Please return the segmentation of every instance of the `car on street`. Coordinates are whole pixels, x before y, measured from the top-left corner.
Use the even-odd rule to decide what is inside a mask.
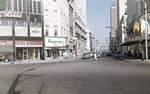
[[[85,53],[82,55],[82,59],[89,59],[91,57],[91,53]]]

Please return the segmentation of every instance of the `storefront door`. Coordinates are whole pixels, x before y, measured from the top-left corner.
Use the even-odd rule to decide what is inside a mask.
[[[27,60],[28,58],[28,50],[29,49],[25,48],[23,50],[23,60]]]

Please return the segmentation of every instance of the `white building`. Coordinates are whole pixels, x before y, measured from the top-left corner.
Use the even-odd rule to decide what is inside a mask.
[[[44,0],[44,18],[45,38],[45,42],[46,56],[49,57],[53,57],[62,56],[66,54],[66,52],[71,50],[72,49],[68,47],[69,45],[70,36],[68,35],[70,35],[69,24],[69,4],[67,0]]]
[[[91,33],[88,29],[87,31],[87,41],[86,44],[87,42],[86,46],[89,53],[91,50]]]
[[[118,16],[117,15],[118,19],[118,23],[117,38],[117,48],[118,46],[117,50],[121,52],[125,51],[124,50],[124,48],[123,47],[119,47],[119,45],[125,41],[126,37],[126,29],[127,21],[126,23],[127,19],[127,0],[117,0],[117,6],[118,12],[117,10]]]
[[[86,0],[64,0],[44,0],[44,20],[45,42],[46,56],[49,57],[54,57],[67,55],[68,56],[79,55],[83,53],[86,49]]]
[[[116,41],[117,37],[116,39],[117,33],[118,23],[117,19],[118,21],[117,16],[117,6],[115,5],[113,5],[110,10],[110,28],[111,26],[110,30],[111,34],[110,32],[110,51],[112,52],[116,51]]]
[[[82,55],[86,50],[86,42],[87,38],[86,33],[86,27],[87,29],[86,24],[87,26],[86,21],[86,0],[70,0],[70,7],[72,7],[73,11],[73,19],[72,17],[73,27],[72,25],[73,29],[73,37],[75,40],[73,44],[73,53],[76,53],[76,55]]]

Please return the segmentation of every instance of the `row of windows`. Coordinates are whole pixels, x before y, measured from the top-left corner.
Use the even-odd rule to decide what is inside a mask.
[[[4,21],[0,20],[0,25],[3,26],[8,26],[12,25],[12,21]],[[15,24],[17,26],[27,26],[27,22],[25,21],[16,21]],[[39,23],[31,22],[30,25],[32,27],[41,27],[41,24]]]
[[[40,1],[32,0],[30,0],[28,3],[28,0],[7,0],[6,3],[6,9],[7,11],[22,12],[27,12],[27,7],[29,7],[30,12],[33,13],[40,14],[41,12],[41,2]]]
[[[66,35],[69,30],[66,29],[62,27],[61,30],[61,36]],[[54,37],[58,36],[58,29],[54,29],[53,34],[53,36],[56,36]],[[45,35],[46,33],[46,36],[49,36],[49,30],[48,29],[44,31],[46,31]]]

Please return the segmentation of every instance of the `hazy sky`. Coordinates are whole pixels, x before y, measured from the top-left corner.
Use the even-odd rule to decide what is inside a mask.
[[[106,45],[106,41],[110,39],[107,38],[109,38],[109,34],[110,30],[105,28],[106,26],[110,26],[110,13],[109,15],[110,11],[110,8],[115,0],[87,0],[87,21],[90,31],[93,32],[97,39],[100,41],[101,45]]]

